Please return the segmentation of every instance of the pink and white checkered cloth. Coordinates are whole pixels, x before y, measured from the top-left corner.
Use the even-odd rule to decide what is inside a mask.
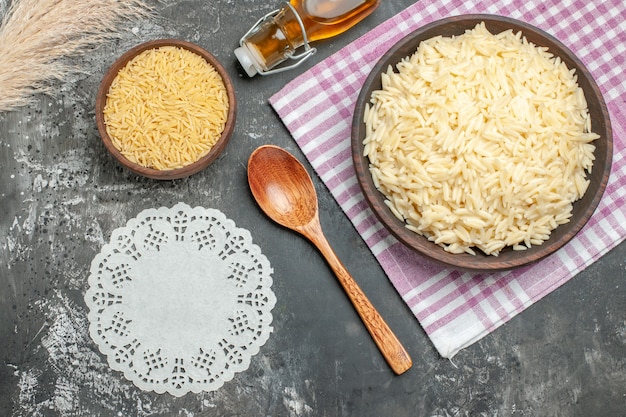
[[[420,0],[298,77],[270,98],[270,102],[316,171],[363,238],[401,296],[413,312],[441,355],[448,358],[485,336],[576,275],[626,238],[626,122],[623,105],[626,100],[626,2],[622,0],[495,0],[488,2],[477,0]],[[404,247],[383,228],[367,205],[357,182],[351,159],[350,138],[353,109],[363,82],[376,61],[395,43],[411,32],[427,23],[444,17],[471,13],[487,13],[507,16],[530,23],[552,34],[575,52],[593,74],[607,102],[612,122],[615,152],[611,176],[604,196],[596,212],[584,229],[567,245],[552,256],[532,266],[491,275],[475,274],[448,269],[427,261]]]

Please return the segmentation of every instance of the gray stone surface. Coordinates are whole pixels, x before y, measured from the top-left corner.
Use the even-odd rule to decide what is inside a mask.
[[[626,416],[626,244],[621,246],[492,334],[456,355],[453,362],[440,358],[419,325],[393,288],[358,234],[318,178],[314,178],[320,199],[321,221],[337,253],[407,347],[415,362],[412,370],[401,376],[392,375],[322,258],[307,241],[269,221],[254,204],[247,186],[245,169],[248,156],[257,146],[268,143],[283,146],[304,161],[302,154],[266,100],[303,69],[271,77],[246,79],[231,54],[241,36],[258,17],[279,6],[266,1],[165,0],[157,5],[157,17],[128,25],[124,39],[105,44],[77,62],[88,72],[58,85],[57,97],[39,97],[34,105],[0,116],[0,416],[397,416]],[[274,267],[274,290],[278,299],[274,312],[274,333],[247,370],[215,392],[186,395],[180,398],[141,391],[110,368],[87,333],[86,307],[83,299],[90,263],[114,230],[143,209],[181,202],[220,209],[239,226],[249,230]],[[234,81],[240,108],[235,133],[224,154],[205,171],[186,179],[162,183],[140,178],[120,168],[107,153],[98,136],[94,119],[94,99],[101,76],[118,55],[138,43],[166,36],[194,42],[214,53],[226,66]],[[411,0],[386,2],[371,16],[346,34],[318,44],[319,50],[309,67],[410,4]]]

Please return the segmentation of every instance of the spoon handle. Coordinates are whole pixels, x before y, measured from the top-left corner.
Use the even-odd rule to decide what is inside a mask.
[[[334,272],[343,288],[376,344],[387,362],[396,374],[402,374],[412,366],[412,359],[396,336],[339,259],[325,237],[318,219],[316,218],[309,224],[301,228],[300,232],[308,238],[320,251]]]

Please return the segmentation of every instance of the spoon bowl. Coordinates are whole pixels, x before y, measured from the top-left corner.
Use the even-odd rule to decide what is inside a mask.
[[[255,174],[248,176],[250,187],[255,198],[266,214],[274,221],[286,227],[291,228],[303,226],[311,222],[317,216],[318,204],[315,188],[304,167],[293,157],[288,153],[280,148],[271,146],[266,146],[259,149],[251,156],[247,171]]]
[[[317,197],[313,183],[305,168],[293,155],[281,148],[269,145],[258,147],[251,155],[248,162],[248,181],[253,196],[263,211],[273,220],[279,224],[298,232],[307,238],[318,248],[329,264],[388,364],[396,374],[400,374],[412,367],[412,360],[398,339],[338,258],[330,246],[323,233],[319,219]]]

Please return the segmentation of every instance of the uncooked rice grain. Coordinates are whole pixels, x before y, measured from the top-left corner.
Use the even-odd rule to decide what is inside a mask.
[[[140,165],[157,170],[170,170],[187,166],[208,154],[222,134],[226,123],[229,105],[225,84],[217,70],[201,56],[184,48],[172,46],[163,46],[142,52],[121,69],[110,86],[104,110],[104,118],[107,131],[114,146],[129,160]]]

